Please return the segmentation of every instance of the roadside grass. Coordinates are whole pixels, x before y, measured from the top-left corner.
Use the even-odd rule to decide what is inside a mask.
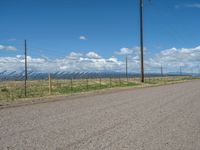
[[[188,76],[169,76],[165,77],[146,77],[145,79],[145,83],[141,83],[139,78],[105,78],[85,79],[63,80],[56,80],[52,79],[51,84],[51,86],[49,86],[49,81],[47,80],[37,80],[27,81],[27,95],[25,98],[24,89],[24,82],[22,81],[4,81],[0,83],[0,102],[8,102],[17,101],[21,99],[28,98],[34,98],[43,97],[51,95],[67,95],[92,91],[97,91],[110,88],[118,88],[135,87],[139,87],[152,86],[168,84],[173,83],[182,82],[190,80],[199,79],[199,78]],[[51,90],[48,89],[51,87]]]

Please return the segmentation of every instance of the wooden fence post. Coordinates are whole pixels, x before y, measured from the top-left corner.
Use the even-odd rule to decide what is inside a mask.
[[[101,76],[99,81],[100,83],[100,89],[101,87]]]
[[[71,92],[72,94],[73,86],[73,79],[72,77],[70,81],[71,81],[70,84]]]
[[[88,78],[86,78],[87,86],[87,91],[89,89],[88,80]]]
[[[112,86],[112,82],[111,84],[112,81],[110,76],[110,89]]]
[[[52,92],[52,83],[51,74],[49,72],[49,78],[48,76],[49,80],[49,93],[51,96]]]

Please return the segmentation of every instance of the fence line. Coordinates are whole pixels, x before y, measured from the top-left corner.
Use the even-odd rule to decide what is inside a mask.
[[[109,88],[120,87],[133,86],[137,86],[141,85],[139,77],[131,76],[127,78],[118,76],[114,77],[102,77],[102,76],[87,78],[80,78],[74,79],[73,77],[65,79],[53,78],[56,77],[50,74],[49,73],[48,78],[43,79],[31,80],[27,80],[27,93],[26,97],[41,97],[50,95],[69,94],[84,92],[95,90],[99,90]],[[24,84],[23,80],[3,80],[5,81],[1,81],[0,88],[0,100],[13,100],[21,98],[25,98],[24,91]],[[147,84],[155,84],[160,83],[165,84],[168,82],[176,81],[186,79],[191,79],[191,77],[181,76],[183,77],[169,76],[160,77],[158,76],[148,76],[145,80],[146,85]]]

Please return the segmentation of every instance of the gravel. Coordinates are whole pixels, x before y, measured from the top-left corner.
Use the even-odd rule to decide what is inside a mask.
[[[0,149],[19,150],[46,150],[121,150],[125,149],[130,150],[199,150],[200,146],[200,80],[164,86],[139,89],[132,89],[97,95],[79,97],[75,99],[66,98],[66,100],[25,106],[1,109],[0,112]]]

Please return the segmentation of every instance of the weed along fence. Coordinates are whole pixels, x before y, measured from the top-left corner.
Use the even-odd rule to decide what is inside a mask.
[[[109,77],[111,78],[90,78],[76,79],[72,79],[74,78],[64,80],[60,79],[61,80],[54,79],[50,77],[49,80],[49,94],[64,94],[82,92],[94,90],[97,90],[106,88],[110,88],[120,86],[129,86],[137,84],[135,83],[137,82],[133,80],[135,79],[130,78],[128,81],[124,78],[118,78],[120,79]]]
[[[61,79],[55,78],[55,76],[49,74],[47,78],[43,79],[36,79],[32,80],[30,79],[26,81],[26,90],[24,84],[25,84],[23,80],[9,80],[1,81],[0,88],[0,100],[13,100],[28,97],[26,98],[35,97],[41,97],[51,95],[70,94],[84,92],[95,90],[98,90],[108,88],[118,87],[133,86],[139,84],[139,79],[130,77],[129,79],[121,77],[100,77],[76,78],[74,77],[66,79]],[[26,97],[25,94],[25,89],[26,91]]]
[[[108,88],[113,87],[119,85],[126,85],[125,80],[122,74],[118,74],[119,78],[120,78],[121,82],[120,84],[117,84],[117,80],[116,75],[110,74],[85,73],[61,73],[59,72],[50,74],[44,73],[35,73],[29,72],[28,74],[28,78],[25,83],[24,75],[24,71],[20,73],[5,73],[0,75],[0,100],[13,100],[28,97],[26,98],[33,97],[39,97],[51,95],[66,94],[96,90],[104,88]]]
[[[108,74],[86,73],[74,73],[70,74],[68,73],[40,74],[29,73],[28,80],[24,81],[22,74],[17,74],[10,76],[5,75],[0,77],[0,101],[10,101],[22,98],[40,97],[52,95],[61,95],[79,93],[84,92],[104,89],[109,88],[133,86],[140,86],[141,84],[140,79],[138,75],[130,75],[126,77],[124,74]],[[171,82],[192,79],[188,76],[183,76],[179,77],[175,76],[167,76],[163,77],[155,76],[150,76],[150,75],[145,78],[145,84],[165,84]]]

